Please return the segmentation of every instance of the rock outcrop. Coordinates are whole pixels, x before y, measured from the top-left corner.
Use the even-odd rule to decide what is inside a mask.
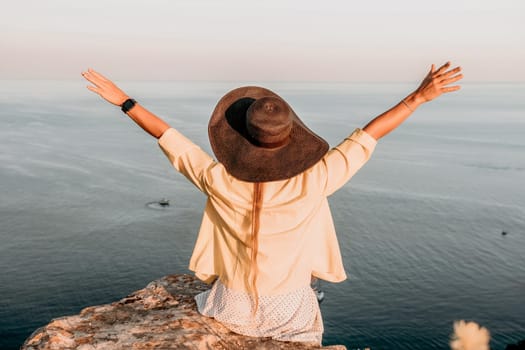
[[[241,336],[230,331],[215,320],[199,315],[193,296],[210,287],[189,275],[170,275],[152,282],[144,288],[116,302],[110,304],[85,308],[77,315],[55,319],[47,325],[36,330],[22,345],[21,350],[48,350],[61,349],[94,350],[124,349],[129,350],[164,349],[320,349],[316,347],[309,347],[299,343],[281,342],[266,338],[256,338]],[[342,350],[347,348],[340,345],[322,347],[322,349]]]

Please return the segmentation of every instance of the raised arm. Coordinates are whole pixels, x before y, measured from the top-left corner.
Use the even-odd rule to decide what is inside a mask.
[[[450,86],[450,84],[462,79],[461,68],[457,67],[450,70],[450,62],[448,62],[435,71],[435,65],[432,65],[430,71],[417,89],[402,100],[396,105],[387,111],[378,116],[368,123],[363,129],[365,131],[377,140],[384,136],[396,128],[403,122],[422,104],[438,97],[442,94],[458,90],[460,86]]]
[[[111,81],[99,73],[91,69],[86,70],[88,71],[82,72],[82,76],[94,85],[87,85],[88,89],[96,93],[109,102],[120,107],[125,101],[129,99],[129,96]],[[137,103],[136,103],[126,114],[148,133],[154,137],[159,138],[170,126],[164,121]]]

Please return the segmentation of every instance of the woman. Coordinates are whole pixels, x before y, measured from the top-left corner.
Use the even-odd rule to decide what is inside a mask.
[[[158,143],[174,167],[208,197],[199,233],[190,262],[190,267],[202,281],[213,284],[211,289],[195,297],[199,312],[216,319],[235,332],[250,336],[270,337],[280,340],[321,344],[323,325],[317,299],[309,284],[312,277],[338,283],[346,277],[328,203],[327,197],[345,184],[369,159],[378,140],[397,127],[420,105],[445,93],[458,90],[459,86],[452,84],[462,78],[459,66],[450,70],[450,62],[436,70],[434,65],[416,90],[390,109],[372,120],[362,129],[357,129],[337,146],[329,150],[328,144],[304,125],[286,102],[270,90],[257,87],[242,87],[229,92],[218,103],[212,114],[208,127],[209,137],[216,161],[177,131],[133,100],[108,79],[91,69],[81,74],[93,84],[87,88],[121,109],[147,132],[158,139]]]

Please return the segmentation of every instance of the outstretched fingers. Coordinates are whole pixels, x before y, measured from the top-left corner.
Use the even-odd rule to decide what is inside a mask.
[[[89,81],[99,87],[100,87],[105,84],[110,83],[110,81],[102,75],[91,68],[84,72],[82,72],[82,76]]]
[[[461,73],[461,67],[457,67],[451,68],[451,62],[447,62],[438,68],[437,69],[433,63],[428,74],[424,79],[416,91],[422,98],[425,101],[430,101],[438,97],[444,93],[455,91],[460,89],[459,85],[450,86],[464,77]]]
[[[452,76],[457,74],[461,72],[461,67],[458,66],[453,69],[451,69],[435,77],[438,79],[440,79],[440,81],[443,81],[451,77]]]
[[[459,85],[450,86],[450,84],[454,83],[462,79],[463,78],[463,74],[459,73],[461,72],[461,67],[457,67],[453,69],[452,69],[444,74],[443,73],[442,79],[440,83],[442,85],[441,90],[444,94],[445,93],[456,91],[460,89]]]
[[[99,87],[102,82],[99,78],[95,76],[91,73],[88,71],[86,72],[82,72],[82,76],[87,80],[93,84]]]
[[[449,85],[462,79],[463,75],[459,72],[461,72],[461,67],[458,66],[443,73],[438,77],[438,84],[441,85],[441,91],[445,93],[446,92],[451,92],[460,89],[460,86],[449,86]]]
[[[88,73],[99,79],[104,82],[108,82],[109,80],[101,74],[97,72],[91,68],[89,68],[88,71]]]
[[[120,105],[129,97],[117,86],[111,81],[102,75],[91,68],[88,69],[88,70],[81,73],[83,77],[94,85],[88,85],[87,89],[95,93],[96,93],[109,102],[116,105]]]
[[[446,93],[456,91],[460,89],[461,87],[458,85],[454,85],[456,86],[444,87],[441,89],[443,93]]]
[[[100,89],[97,87],[92,85],[88,85],[86,86],[88,90],[92,91],[98,94],[100,94]]]
[[[450,62],[447,62],[441,66],[437,71],[434,71],[434,75],[436,76],[440,75],[447,70],[450,65]]]
[[[448,78],[443,79],[441,82],[444,85],[448,85],[457,81],[458,81],[463,78],[463,75],[461,74],[456,74],[458,75],[454,75]]]
[[[97,72],[91,68],[86,71],[82,72],[82,76],[91,83],[94,85],[88,85],[87,88],[92,91],[103,97],[111,87],[112,85],[111,81],[106,78],[101,74]]]

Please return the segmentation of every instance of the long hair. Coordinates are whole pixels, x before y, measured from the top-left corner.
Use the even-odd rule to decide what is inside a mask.
[[[251,252],[250,277],[250,286],[254,299],[254,307],[252,310],[252,314],[254,317],[258,307],[258,293],[256,284],[258,271],[257,266],[258,241],[258,237],[260,225],[260,213],[262,206],[262,199],[263,183],[257,182],[254,185],[254,193],[252,205],[252,209]]]

